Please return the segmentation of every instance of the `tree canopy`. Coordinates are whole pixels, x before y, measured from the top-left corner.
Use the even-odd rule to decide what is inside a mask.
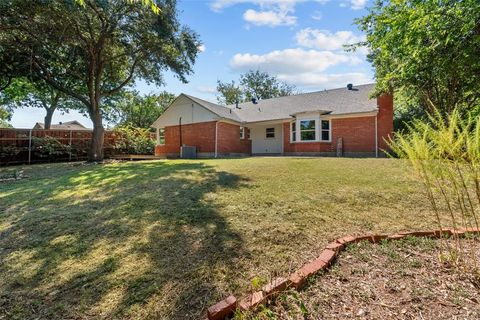
[[[132,3],[138,2],[143,4],[145,6],[149,6],[154,13],[159,13],[160,9],[157,5],[154,0],[123,0]],[[74,0],[78,3],[83,6],[85,5],[85,0]]]
[[[67,112],[72,109],[77,109],[81,108],[80,102],[79,102],[65,94],[41,82],[33,83],[25,78],[19,78],[12,81],[10,85],[0,92],[0,104],[5,106],[10,110],[17,108],[31,107],[44,108],[46,113],[44,121],[44,128],[49,130],[54,112],[58,110],[63,112]]]
[[[125,126],[149,129],[153,123],[165,110],[176,97],[174,94],[164,91],[158,94],[150,94],[143,96],[135,91],[125,91],[110,103],[115,106],[112,107],[106,117],[109,121],[114,123],[118,126],[124,127]]]
[[[0,128],[2,128],[11,127],[11,125],[7,122],[9,121],[11,117],[11,113],[5,108],[1,106],[0,107]]]
[[[218,102],[222,104],[233,104],[237,102],[244,102],[249,101],[253,98],[260,100],[290,95],[295,94],[297,91],[295,86],[279,80],[274,76],[270,76],[269,73],[251,70],[240,75],[239,86],[234,82],[236,81],[228,82],[217,81],[217,92],[219,93],[217,97]]]
[[[463,109],[470,109],[479,98],[478,79],[480,72],[480,2],[476,0],[411,0],[391,1],[377,0],[376,4],[370,8],[369,14],[355,21],[366,34],[366,41],[353,46],[354,49],[364,45],[370,50],[369,59],[372,63],[375,71],[377,93],[394,90],[416,95],[426,110],[432,110],[433,105],[441,111],[448,113],[456,107]]]
[[[15,78],[19,73],[34,82],[41,80],[56,90],[80,102],[93,123],[94,129],[89,161],[103,160],[103,129],[102,114],[103,102],[118,93],[126,86],[138,79],[142,79],[148,83],[163,84],[162,74],[166,70],[171,70],[181,81],[186,82],[186,76],[192,73],[192,66],[196,59],[200,44],[197,34],[187,27],[180,25],[177,17],[175,0],[154,1],[160,10],[157,14],[140,2],[116,0],[109,1],[95,0],[84,0],[84,6],[65,0],[30,1],[26,0],[8,0],[0,2],[0,62],[10,58],[19,68],[12,73]]]

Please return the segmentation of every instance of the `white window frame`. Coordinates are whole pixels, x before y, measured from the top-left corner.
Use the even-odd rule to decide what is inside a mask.
[[[329,119],[320,119],[319,134],[319,140],[322,142],[331,142],[332,140],[332,127],[331,120]],[[328,131],[329,135],[329,139],[327,140],[323,140],[322,138],[322,134],[324,131]],[[322,121],[326,121],[329,123],[329,127],[328,130],[322,128]]]
[[[290,143],[311,143],[309,142],[332,143],[332,120],[328,117],[324,118],[318,114],[311,113],[309,114],[304,114],[296,116],[294,120],[290,122]],[[301,121],[311,121],[315,121],[315,140],[301,140]],[[329,125],[329,140],[322,140],[322,132],[327,130],[322,130],[322,121],[328,121]],[[294,133],[292,127],[295,122],[296,129]]]
[[[240,138],[241,140],[245,139],[245,127],[241,126],[240,129]]]
[[[161,145],[165,145],[166,140],[165,139],[165,128],[159,128],[158,131],[158,144]],[[161,136],[162,138],[163,136],[163,144],[162,141]]]
[[[303,142],[317,142],[319,141],[318,136],[318,129],[317,123],[318,125],[318,120],[314,118],[307,118],[303,119],[299,119],[298,122],[298,128],[299,136],[297,133],[297,137],[299,137],[298,141]],[[301,122],[305,122],[303,121],[313,121],[314,123],[314,129],[312,129],[302,130],[301,126]],[[314,139],[312,140],[303,140],[302,137],[302,132],[314,132]]]
[[[266,127],[265,130],[265,139],[276,139],[276,132],[275,127]],[[273,137],[267,137],[267,132],[268,134],[267,130],[269,129],[273,129]]]

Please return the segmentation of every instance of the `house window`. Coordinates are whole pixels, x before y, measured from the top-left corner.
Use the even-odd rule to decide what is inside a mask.
[[[321,140],[324,141],[330,141],[330,121],[328,120],[322,120],[321,123]]]
[[[244,127],[240,127],[240,139],[245,139],[245,129]]]
[[[294,122],[291,122],[291,141],[294,142],[296,141],[296,121],[292,121]]]
[[[159,138],[158,140],[160,145],[164,145],[165,143],[165,130],[164,128],[160,128],[159,131]]]
[[[301,120],[300,123],[300,140],[303,141],[314,141],[316,138],[316,133],[315,135],[316,129],[315,130],[316,125],[316,121],[314,120]]]
[[[249,128],[245,128],[246,136],[247,139],[250,139],[250,129]]]
[[[266,128],[266,137],[267,139],[271,138],[275,138],[275,128]]]

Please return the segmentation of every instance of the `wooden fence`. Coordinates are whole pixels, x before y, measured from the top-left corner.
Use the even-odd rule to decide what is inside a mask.
[[[92,131],[88,130],[54,130],[32,129],[8,129],[0,129],[0,165],[27,163],[49,162],[74,161],[85,160],[91,143]],[[111,131],[105,131],[104,135],[104,149],[105,157],[110,157],[114,154],[115,133]]]

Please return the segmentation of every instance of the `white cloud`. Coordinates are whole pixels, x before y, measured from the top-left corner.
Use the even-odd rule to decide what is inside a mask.
[[[219,12],[224,9],[238,4],[252,4],[257,5],[263,7],[267,7],[283,5],[295,6],[296,3],[304,2],[308,0],[215,0],[210,3],[210,8],[214,11]],[[318,2],[323,2],[322,0]]]
[[[243,15],[243,19],[247,22],[251,23],[255,25],[260,26],[264,25],[273,27],[276,26],[287,25],[292,25],[296,24],[297,17],[288,14],[288,11],[271,10],[265,11],[257,11],[252,9],[248,9]]]
[[[308,1],[306,0],[216,0],[210,3],[210,7],[214,12],[219,12],[228,7],[240,4],[251,4],[259,7],[259,10],[251,9],[246,10],[243,14],[243,19],[251,25],[276,27],[277,26],[288,26],[295,25],[297,21],[297,17],[294,14],[296,4]],[[318,3],[323,4],[329,0],[317,0]]]
[[[350,1],[351,5],[351,9],[355,10],[359,10],[364,8],[366,6],[367,0],[352,0]]]
[[[325,70],[330,67],[341,63],[344,64],[354,65],[362,62],[362,60],[356,56],[336,53],[328,51],[306,50],[298,48],[294,49],[277,50],[261,55],[247,53],[243,54],[235,54],[229,65],[235,70],[240,71],[247,71],[251,69],[259,69],[274,74],[296,74],[308,72],[320,72]]]
[[[263,54],[239,53],[233,56],[230,66],[234,72],[244,72],[250,70],[260,70],[276,76],[281,80],[297,86],[316,90],[327,88],[343,87],[348,83],[360,84],[371,83],[372,80],[368,73],[364,73],[363,66],[355,70],[364,60],[360,56],[355,54],[331,51],[296,48],[294,49],[277,50]],[[342,71],[330,72],[330,68],[335,68]]]
[[[317,20],[318,21],[322,19],[322,17],[323,17],[321,12],[319,11],[315,11],[311,17],[313,20]]]
[[[328,74],[322,73],[306,72],[308,73],[304,73],[293,75],[279,74],[278,77],[281,80],[300,87],[321,88],[329,89],[341,87],[346,86],[347,83],[352,83],[356,85],[364,84],[373,82],[372,78],[366,74],[361,72]]]
[[[295,38],[297,44],[304,47],[321,49],[328,50],[334,50],[343,49],[343,45],[355,43],[363,40],[366,38],[363,36],[359,36],[355,35],[350,31],[340,31],[333,33],[326,30],[321,30],[309,28],[304,29],[296,33]]]
[[[204,52],[206,51],[206,46],[203,44],[201,44],[198,48],[199,52],[203,53]]]

